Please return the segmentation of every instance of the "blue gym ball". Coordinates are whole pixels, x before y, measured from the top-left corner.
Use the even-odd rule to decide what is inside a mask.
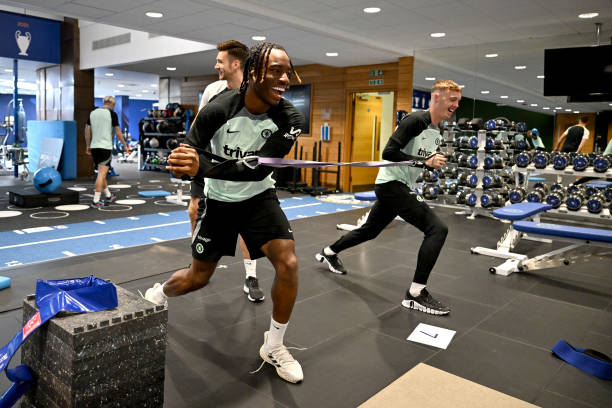
[[[62,181],[61,174],[55,169],[51,167],[45,167],[37,170],[34,175],[33,180],[34,187],[41,193],[54,193],[61,185]]]

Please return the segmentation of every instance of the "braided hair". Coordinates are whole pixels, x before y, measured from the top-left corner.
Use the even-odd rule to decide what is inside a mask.
[[[263,82],[267,71],[270,53],[273,49],[277,49],[287,52],[282,45],[266,42],[261,42],[251,48],[244,64],[243,80],[240,86],[240,93],[245,95],[251,75],[254,75],[256,82]],[[290,80],[294,75],[300,83],[301,79],[295,70],[290,59]]]

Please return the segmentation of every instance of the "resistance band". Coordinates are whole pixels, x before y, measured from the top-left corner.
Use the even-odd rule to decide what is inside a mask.
[[[118,304],[116,289],[113,284],[93,276],[82,278],[45,281],[37,279],[35,301],[38,311],[35,315],[31,317],[21,331],[17,333],[7,345],[0,349],[0,370],[6,370],[7,378],[14,383],[0,398],[0,408],[9,408],[34,384],[34,379],[27,365],[20,365],[13,369],[6,369],[12,357],[27,338],[42,325],[61,311],[67,311],[79,313],[94,312],[115,308]]]
[[[570,364],[597,377],[608,380],[612,380],[612,360],[606,355],[595,350],[578,348],[571,345],[564,340],[560,340],[552,349],[552,352],[560,358]]]

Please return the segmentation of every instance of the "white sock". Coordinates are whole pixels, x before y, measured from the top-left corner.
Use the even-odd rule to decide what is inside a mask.
[[[246,275],[247,278],[252,277],[256,278],[256,260],[248,259],[244,259],[244,263]]]
[[[334,255],[336,254],[329,246],[325,248],[324,249],[323,251],[325,255]]]
[[[163,284],[154,289],[154,296],[156,300],[160,300],[159,301],[158,303],[162,303],[167,300],[168,296],[164,293],[163,289],[165,285],[165,281]]]
[[[265,347],[266,351],[270,351],[267,349],[283,344],[283,340],[284,336],[288,323],[282,324],[277,322],[271,317],[271,322],[266,344]]]
[[[426,286],[427,285],[420,284],[413,282],[412,282],[409,292],[413,297],[417,297]]]
[[[111,193],[108,187],[104,189],[104,194],[105,192],[106,197],[111,197]]]
[[[93,201],[96,203],[100,201],[101,196],[101,192],[97,192],[97,190],[94,194]]]

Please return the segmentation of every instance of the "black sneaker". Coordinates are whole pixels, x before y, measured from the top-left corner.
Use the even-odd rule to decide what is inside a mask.
[[[110,197],[106,197],[104,198],[104,202],[107,206],[108,205],[112,203],[113,203],[117,196],[111,193],[111,195]]]
[[[263,291],[259,287],[258,283],[258,279],[254,277],[248,277],[245,281],[243,289],[247,296],[250,301],[255,302],[262,302],[265,298]]]
[[[332,255],[326,255],[323,250],[319,253],[315,254],[315,259],[320,262],[323,263],[323,262],[327,263],[329,270],[334,273],[339,274],[347,274],[347,270],[344,268],[343,264],[337,255],[338,254]]]
[[[450,313],[450,308],[433,298],[424,287],[416,298],[412,296],[409,291],[406,292],[406,296],[401,305],[407,308],[418,310],[429,314],[438,315],[444,315]]]

